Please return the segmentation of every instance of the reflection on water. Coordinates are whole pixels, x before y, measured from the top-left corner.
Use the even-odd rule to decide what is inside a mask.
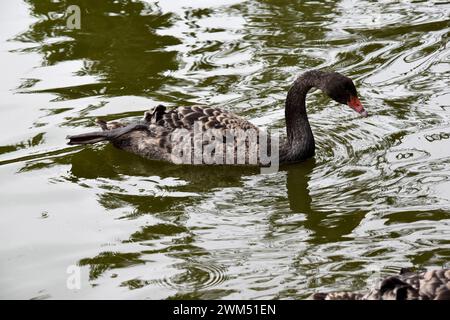
[[[129,95],[144,95],[159,90],[163,83],[171,81],[163,73],[170,70],[175,70],[179,67],[176,58],[176,50],[165,50],[168,46],[179,44],[179,40],[171,36],[158,35],[156,30],[170,26],[173,14],[157,12],[150,4],[133,1],[81,1],[71,2],[82,8],[83,25],[81,31],[66,29],[65,17],[61,15],[66,11],[67,5],[64,1],[59,2],[49,1],[35,1],[29,0],[30,9],[33,15],[40,16],[46,16],[50,12],[60,13],[60,18],[52,19],[43,19],[33,25],[25,32],[17,36],[16,40],[40,43],[37,47],[27,49],[42,53],[43,59],[42,63],[46,66],[54,66],[62,62],[81,61],[80,67],[74,74],[79,77],[87,76],[88,82],[72,86],[55,84],[55,87],[39,86],[41,90],[36,90],[34,82],[29,89],[32,91],[56,93],[59,99],[74,99],[101,94],[117,96],[125,93]],[[22,85],[22,89],[29,86]]]
[[[315,1],[242,1],[238,0],[198,1],[188,5],[183,1],[73,0],[81,8],[81,30],[67,30],[64,14],[68,4],[64,1],[16,0],[3,4],[0,59],[5,74],[0,81],[0,112],[5,120],[0,129],[1,224],[0,241],[0,297],[29,298],[140,298],[161,299],[304,298],[313,292],[345,288],[364,289],[381,273],[412,265],[441,266],[450,260],[450,189],[449,118],[450,52],[448,47],[450,5],[442,2],[372,1],[335,0],[319,4]],[[111,119],[141,116],[144,111],[159,103],[170,105],[211,104],[228,108],[264,127],[284,127],[283,101],[291,82],[303,69],[330,68],[353,77],[370,117],[363,119],[315,91],[308,99],[308,110],[318,149],[315,159],[283,168],[276,174],[260,175],[258,169],[242,167],[190,167],[145,160],[105,145],[82,148],[65,145],[64,136],[86,131],[96,117]],[[66,285],[68,266],[77,264],[81,269],[81,289],[69,290]]]

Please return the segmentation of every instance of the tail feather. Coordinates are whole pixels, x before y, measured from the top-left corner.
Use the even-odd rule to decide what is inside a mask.
[[[98,131],[100,132],[92,132],[83,134],[68,136],[65,138],[69,139],[68,145],[76,145],[93,144],[99,142],[108,140],[108,136],[107,131],[101,131],[103,132]]]
[[[78,145],[91,144],[103,141],[110,141],[115,139],[121,136],[134,130],[148,130],[147,125],[138,123],[134,123],[127,126],[109,130],[105,131],[99,131],[82,134],[70,136],[65,137],[69,140],[68,145]]]

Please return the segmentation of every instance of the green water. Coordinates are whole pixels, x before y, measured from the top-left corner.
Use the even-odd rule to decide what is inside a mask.
[[[450,3],[443,1],[294,1],[184,0],[144,1],[80,0],[64,1],[34,0],[1,2],[0,8],[0,298],[75,299],[109,298],[168,299],[186,298],[241,299],[304,299],[314,292],[340,289],[361,290],[372,284],[379,276],[409,266],[441,267],[450,261],[450,98]],[[93,130],[95,118],[114,119],[141,116],[144,111],[160,103],[170,106],[208,104],[229,109],[262,127],[284,128],[284,101],[288,87],[299,73],[312,68],[336,70],[354,79],[365,108],[372,116],[365,118],[315,92],[308,96],[308,111],[317,146],[317,156],[310,161],[282,168],[277,174],[262,175],[252,168],[184,167],[145,160],[103,144],[87,147],[67,146],[65,136]],[[68,29],[63,14],[70,3],[81,7],[80,29]],[[69,266],[80,266],[80,289],[68,288]]]

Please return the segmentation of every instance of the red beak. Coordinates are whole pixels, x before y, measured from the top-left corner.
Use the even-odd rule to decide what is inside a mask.
[[[365,110],[357,96],[351,96],[348,102],[347,103],[350,107],[361,115],[361,116],[366,117],[368,116],[368,114]]]

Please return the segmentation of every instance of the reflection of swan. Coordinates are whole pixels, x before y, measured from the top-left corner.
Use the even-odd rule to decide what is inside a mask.
[[[286,180],[286,186],[289,203],[290,208],[292,212],[299,212],[307,214],[311,213],[311,197],[309,193],[308,184],[310,179],[309,177],[315,165],[315,159],[311,159],[306,161],[300,165],[295,165],[289,166],[285,168],[287,173]]]
[[[134,177],[137,179],[147,180],[151,177],[157,177],[162,180],[176,180],[184,183],[178,184],[172,188],[178,191],[199,192],[208,192],[215,188],[223,188],[229,186],[238,186],[242,185],[242,177],[261,173],[257,167],[247,166],[197,166],[175,165],[161,161],[150,161],[134,155],[124,157],[124,153],[108,145],[107,147],[100,150],[90,148],[86,148],[76,153],[71,156],[71,174],[73,179],[96,179],[100,178],[114,180],[124,180],[120,177]]]
[[[258,129],[248,121],[230,112],[217,108],[198,106],[184,107],[168,110],[164,106],[160,105],[151,112],[146,112],[143,121],[128,124],[98,121],[103,131],[82,134],[68,137],[70,144],[90,144],[102,141],[110,141],[118,148],[137,154],[146,158],[169,161],[174,161],[173,152],[180,144],[187,143],[180,138],[194,134],[196,124],[200,125],[200,130],[215,130],[214,136],[226,137],[226,130],[241,130],[246,132],[253,131],[257,133]],[[363,116],[368,116],[357,96],[357,92],[352,80],[338,73],[332,72],[310,71],[300,76],[294,83],[287,95],[285,109],[287,139],[283,141],[280,147],[280,163],[297,162],[313,156],[315,152],[315,142],[306,111],[306,96],[309,90],[314,87],[320,89],[337,102],[348,105]],[[221,157],[213,157],[208,164],[220,164],[225,163]]]
[[[347,292],[315,293],[312,298],[316,300],[450,300],[450,269],[446,269],[422,272],[413,272],[407,269],[402,269],[399,275],[387,277],[381,283],[380,287],[371,290],[366,294]]]
[[[86,148],[70,156],[71,169],[68,180],[81,186],[89,187],[98,190],[97,195],[99,203],[107,209],[122,207],[134,207],[133,215],[142,215],[150,213],[181,212],[187,207],[191,206],[215,189],[220,189],[230,187],[239,187],[243,185],[243,177],[260,174],[259,168],[250,166],[196,166],[174,165],[170,163],[159,161],[150,161],[134,155],[124,157],[124,153],[110,146],[98,150],[91,148]]]
[[[303,213],[305,216],[305,220],[301,221],[301,225],[311,231],[311,237],[310,241],[316,243],[328,243],[338,241],[342,241],[343,237],[351,233],[360,223],[366,213],[365,211],[354,211],[350,213],[337,215],[332,211],[315,210],[312,204],[312,198],[310,194],[310,176],[316,166],[315,159],[311,159],[298,165],[283,166],[287,173],[287,179],[286,183],[288,199],[290,208],[293,213]]]

